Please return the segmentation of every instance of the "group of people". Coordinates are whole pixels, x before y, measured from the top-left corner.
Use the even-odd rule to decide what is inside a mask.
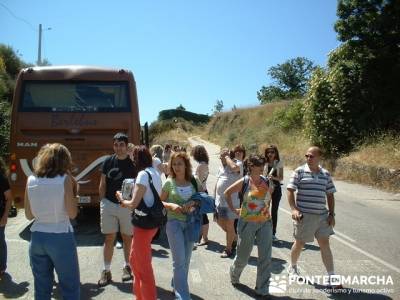
[[[195,245],[205,245],[209,242],[208,237],[209,221],[206,213],[202,215],[202,227],[197,239],[190,238],[188,216],[193,207],[192,196],[198,192],[207,192],[207,185],[209,157],[204,146],[198,145],[192,148],[190,154],[197,164],[194,170],[189,156],[183,148],[159,147],[132,146],[124,133],[117,133],[113,138],[113,153],[103,162],[99,186],[100,208],[100,227],[104,236],[103,265],[98,285],[103,287],[112,281],[111,264],[117,231],[121,233],[123,243],[124,263],[122,267],[122,281],[133,280],[133,292],[137,299],[157,300],[156,284],[152,265],[151,242],[158,232],[157,228],[146,229],[131,225],[132,212],[142,204],[150,208],[159,196],[167,211],[166,233],[172,256],[172,271],[171,287],[177,299],[190,299],[188,276],[192,251]],[[226,234],[226,245],[221,257],[235,257],[229,272],[231,284],[235,287],[239,282],[240,276],[247,263],[255,241],[258,249],[257,277],[255,291],[260,296],[268,295],[272,249],[272,243],[276,240],[278,209],[282,194],[283,164],[276,145],[268,145],[262,155],[252,154],[247,157],[244,145],[238,145],[230,150],[225,148],[219,153],[221,162],[213,195],[215,202],[215,221]],[[35,299],[50,299],[55,270],[64,299],[80,299],[80,280],[77,250],[70,219],[76,218],[79,187],[71,173],[72,159],[69,150],[60,143],[44,145],[39,151],[32,175],[27,180],[25,199],[25,211],[27,219],[34,219],[29,253],[34,280]],[[320,166],[321,149],[312,146],[306,153],[306,163],[294,171],[287,186],[289,203],[292,213],[295,241],[291,250],[289,274],[299,276],[297,261],[305,243],[313,241],[315,237],[320,245],[322,260],[330,276],[334,275],[333,259],[328,240],[335,224],[334,199],[333,194],[336,190],[329,173]],[[12,201],[5,175],[0,174],[1,188],[0,203],[6,203],[5,212]],[[0,259],[0,273],[6,270],[4,255],[4,224],[7,214],[3,214],[0,223],[0,245],[2,252]],[[135,182],[131,197],[127,199],[122,196],[121,189],[123,180],[130,178]],[[167,177],[163,184],[162,173]]]

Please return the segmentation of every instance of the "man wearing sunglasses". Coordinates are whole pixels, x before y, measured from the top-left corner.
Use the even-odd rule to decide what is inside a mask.
[[[291,208],[294,228],[294,235],[295,241],[291,250],[291,264],[288,269],[289,274],[293,276],[299,276],[297,262],[305,243],[313,242],[315,237],[320,247],[322,260],[328,273],[329,279],[333,279],[334,269],[333,258],[329,242],[329,236],[334,234],[333,228],[335,224],[335,213],[334,194],[336,190],[329,172],[320,166],[321,150],[315,146],[309,148],[305,155],[306,163],[295,170],[292,175],[289,183],[287,187],[289,204]],[[333,286],[331,280],[328,288],[341,288],[340,285]],[[297,195],[294,194],[297,189]]]
[[[103,164],[99,188],[100,210],[101,222],[100,220],[101,231],[104,235],[104,247],[103,251],[104,265],[98,285],[104,286],[110,283],[112,278],[110,269],[116,233],[120,231],[122,235],[125,264],[122,270],[122,281],[127,281],[133,278],[129,264],[129,254],[131,243],[132,232],[131,217],[131,211],[127,208],[120,207],[118,199],[115,197],[116,191],[121,190],[123,180],[127,178],[136,178],[138,172],[136,167],[128,154],[128,136],[123,133],[117,133],[113,138],[113,144],[114,154],[107,158]]]

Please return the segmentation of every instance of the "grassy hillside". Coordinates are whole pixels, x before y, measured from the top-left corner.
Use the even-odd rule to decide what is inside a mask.
[[[302,128],[298,128],[294,127],[285,129],[276,123],[275,116],[280,112],[288,109],[288,102],[278,102],[250,108],[239,109],[229,112],[221,113],[215,116],[207,125],[202,135],[204,139],[208,139],[222,146],[232,146],[239,143],[244,144],[246,148],[251,152],[261,152],[266,144],[276,144],[284,156],[301,156],[304,151],[304,146],[308,143],[301,132]]]
[[[291,105],[287,102],[278,102],[255,107],[222,113],[216,116],[201,130],[203,138],[208,139],[222,146],[232,146],[238,143],[243,143],[250,152],[262,152],[266,144],[276,144],[287,166],[294,167],[304,162],[304,153],[310,144],[303,131],[302,121],[295,116],[287,117],[293,112],[301,115],[301,109],[297,108],[295,103]],[[393,134],[382,134],[382,135],[368,138],[351,153],[347,156],[343,157],[336,161],[323,161],[324,167],[328,168],[337,178],[370,185],[396,192],[400,192],[400,137]]]
[[[164,131],[156,136],[153,141],[162,144],[169,142],[176,144],[184,144],[189,135],[199,135],[204,139],[212,141],[218,145],[231,147],[239,143],[244,144],[248,152],[262,152],[266,144],[276,144],[287,166],[294,167],[304,162],[304,153],[310,145],[308,140],[304,133],[301,115],[301,108],[295,103],[291,103],[284,101],[248,108],[238,109],[228,112],[220,113],[214,116],[208,124],[200,126],[184,120],[174,122],[171,131],[164,122],[159,124]],[[400,192],[400,137],[393,134],[385,134],[380,136],[368,138],[352,153],[335,161],[324,161],[323,165],[334,173],[334,177],[375,186],[386,190]]]

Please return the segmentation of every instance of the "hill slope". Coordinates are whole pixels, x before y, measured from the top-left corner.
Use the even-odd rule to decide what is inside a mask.
[[[199,135],[204,139],[209,140],[221,146],[231,147],[237,144],[244,144],[248,153],[257,152],[262,153],[264,148],[268,144],[277,144],[286,165],[294,167],[304,162],[303,156],[310,143],[303,131],[303,126],[301,120],[301,109],[294,103],[283,101],[254,107],[238,109],[229,112],[225,112],[214,115],[207,125],[199,125],[183,120],[178,120],[172,130],[168,130],[154,138],[154,141],[162,144],[166,141],[187,145],[187,138],[191,135]],[[352,153],[335,161],[329,160],[323,162],[324,166],[334,173],[336,177],[370,185],[396,192],[400,192],[400,137],[386,134],[376,137],[370,137]]]

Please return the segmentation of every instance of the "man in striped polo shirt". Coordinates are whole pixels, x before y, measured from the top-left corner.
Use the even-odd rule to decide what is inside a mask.
[[[321,154],[320,148],[314,146],[309,148],[305,156],[307,163],[299,167],[294,171],[287,186],[289,204],[291,208],[294,230],[294,235],[295,241],[291,249],[291,264],[288,269],[289,274],[298,276],[299,272],[297,266],[297,262],[305,243],[314,241],[314,236],[317,240],[320,248],[322,259],[329,276],[334,275],[334,269],[333,258],[329,243],[329,236],[334,234],[333,228],[335,224],[334,201],[334,194],[336,190],[331,177],[330,173],[319,165]],[[295,198],[295,190],[297,190],[297,194]]]

